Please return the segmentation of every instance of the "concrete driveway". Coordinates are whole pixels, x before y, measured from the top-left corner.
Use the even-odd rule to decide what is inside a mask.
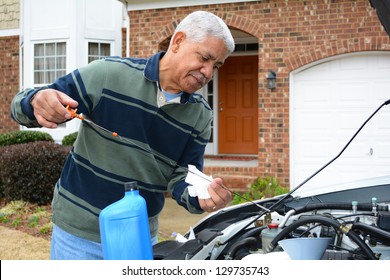
[[[193,214],[189,213],[186,209],[179,205],[177,203],[173,198],[167,197],[165,207],[160,215],[159,226],[159,238],[170,238],[174,232],[179,233],[183,235],[189,230],[190,226],[193,226],[206,216],[208,215],[208,213],[200,214]]]

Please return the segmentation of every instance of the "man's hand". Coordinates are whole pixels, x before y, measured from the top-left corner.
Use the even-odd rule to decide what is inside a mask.
[[[208,191],[211,197],[212,198],[206,199],[199,199],[199,202],[202,209],[207,212],[211,212],[216,211],[225,207],[232,201],[232,193],[228,190],[223,187],[223,182],[221,178],[215,178],[212,182],[208,188]]]
[[[71,118],[71,115],[65,107],[66,105],[70,105],[70,107],[75,108],[78,106],[78,102],[74,100],[67,95],[62,92],[52,89],[45,89],[37,92],[33,97],[31,102],[37,122],[42,126],[48,128],[56,128],[58,124],[62,123]]]

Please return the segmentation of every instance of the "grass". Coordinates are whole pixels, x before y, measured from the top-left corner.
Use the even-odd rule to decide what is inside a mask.
[[[22,231],[28,234],[46,239],[50,239],[51,234],[53,226],[52,221],[51,223],[52,214],[50,205],[42,206],[26,202],[20,200],[16,201],[12,201],[8,203],[1,199],[0,206],[0,223],[4,226]]]
[[[4,241],[0,243],[0,259],[5,260],[45,260],[49,258],[50,246],[50,242],[52,230],[51,216],[52,214],[51,205],[40,206],[20,201],[8,202],[0,199],[0,240]],[[176,233],[185,234],[189,228],[208,215],[207,213],[201,214],[189,214],[184,208],[180,206],[172,198],[167,198],[166,205],[160,215],[159,236],[159,241],[174,239],[172,233]]]

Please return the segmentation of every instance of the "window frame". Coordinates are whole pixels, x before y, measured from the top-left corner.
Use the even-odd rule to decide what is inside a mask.
[[[91,40],[87,41],[87,62],[88,64],[95,60],[103,59],[104,58],[112,55],[113,47],[113,43],[111,42],[100,40]],[[90,54],[90,44],[98,44],[98,53],[99,54],[95,55]],[[109,47],[109,54],[107,55],[102,55],[101,52],[101,45],[103,44],[108,45]],[[91,60],[90,60],[91,58],[95,58]]]
[[[58,78],[66,74],[67,73],[68,55],[67,50],[68,46],[68,42],[65,40],[51,40],[49,41],[34,42],[33,45],[32,78],[34,88],[38,88],[52,83]],[[43,55],[37,55],[37,45],[43,45]],[[54,44],[54,54],[48,53],[47,45]],[[42,66],[44,67],[41,69],[37,69],[37,65],[36,60],[43,59]],[[37,81],[36,76],[37,73],[43,73],[43,81]],[[59,49],[58,44],[64,44],[63,53],[59,53],[58,50]],[[49,60],[54,58],[54,68],[49,67]],[[49,79],[50,72],[54,76]],[[63,67],[57,67],[61,65]]]

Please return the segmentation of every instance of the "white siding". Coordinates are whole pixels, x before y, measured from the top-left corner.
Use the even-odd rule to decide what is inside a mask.
[[[23,82],[22,89],[29,88],[34,86],[33,66],[34,48],[34,44],[38,43],[57,42],[66,42],[67,56],[66,63],[67,73],[77,68],[84,66],[88,63],[88,42],[102,42],[111,44],[111,55],[121,56],[122,40],[122,29],[123,4],[116,0],[36,0],[32,1],[22,1],[21,14],[23,18],[22,33],[24,50],[23,63]],[[50,133],[58,143],[64,136],[72,132],[77,131],[79,123],[76,119],[59,128],[53,130],[43,129],[42,130]]]

